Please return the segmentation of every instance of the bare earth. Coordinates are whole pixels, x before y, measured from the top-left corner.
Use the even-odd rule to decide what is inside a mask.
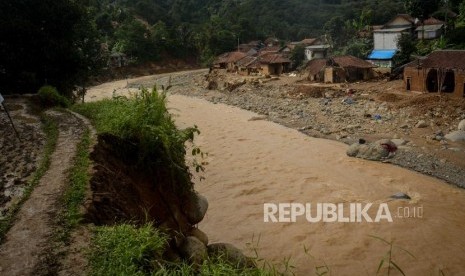
[[[58,201],[63,192],[66,183],[67,175],[67,171],[70,167],[75,154],[77,142],[79,142],[83,130],[82,121],[68,113],[56,112],[49,111],[49,115],[57,117],[59,122],[59,135],[55,152],[52,154],[50,168],[42,178],[31,194],[29,199],[24,203],[16,218],[14,224],[7,234],[4,242],[0,248],[0,275],[31,275],[44,261],[43,259],[51,248],[52,241],[51,240],[56,224],[57,215],[60,207]]]
[[[214,104],[203,100],[176,95],[168,97],[172,112],[180,116],[175,120],[182,127],[198,125],[202,133],[195,142],[209,154],[205,181],[197,181],[196,189],[209,199],[210,205],[207,215],[199,227],[209,235],[211,242],[230,242],[243,249],[251,249],[246,243],[252,243],[262,258],[274,263],[279,263],[285,258],[292,257],[290,263],[295,266],[297,275],[315,274],[316,267],[327,266],[333,275],[374,275],[381,260],[389,249],[387,245],[369,235],[381,237],[411,252],[415,258],[398,249],[394,249],[394,261],[409,275],[460,275],[463,269],[465,245],[463,234],[465,211],[462,207],[465,201],[465,191],[440,180],[388,164],[367,161],[347,157],[345,153],[347,146],[341,142],[312,138],[295,130],[264,120],[249,120],[259,115],[254,113],[218,103]],[[302,216],[294,223],[264,223],[263,203],[277,203],[295,202],[300,203],[387,203],[393,216],[393,222],[363,223],[309,223]],[[168,75],[159,75],[141,79],[117,82],[96,87],[88,91],[88,99],[95,100],[111,96],[114,89],[118,95],[125,95],[130,88],[135,88],[140,84],[161,81],[167,82]],[[423,218],[401,218],[397,207],[408,207],[411,213],[416,208],[423,207]],[[412,197],[411,201],[390,200],[389,195],[402,191]],[[181,87],[186,90],[197,88]]]

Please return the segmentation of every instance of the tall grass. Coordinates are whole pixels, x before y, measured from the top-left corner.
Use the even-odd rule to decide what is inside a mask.
[[[155,87],[150,91],[144,88],[132,99],[122,97],[95,102],[76,105],[71,108],[75,111],[82,114],[90,119],[99,133],[108,133],[117,136],[138,147],[137,157],[138,161],[136,165],[150,172],[156,172],[162,166],[167,168],[171,176],[171,183],[184,190],[192,190],[191,174],[185,163],[185,157],[186,153],[185,142],[193,139],[195,133],[199,133],[197,127],[188,128],[183,130],[177,129],[171,115],[167,110],[166,101],[166,93],[157,91]]]
[[[195,267],[184,262],[170,263],[160,259],[167,244],[167,240],[166,236],[154,228],[151,224],[147,224],[139,228],[129,224],[123,224],[116,226],[102,226],[97,228],[90,254],[91,275],[107,276],[120,275],[150,275],[163,276],[208,275],[248,275],[252,276],[271,275],[276,275],[261,269],[253,268],[240,268],[224,260],[221,256],[213,258],[208,258],[199,267]]]
[[[136,275],[147,275],[147,269],[151,266],[151,262],[161,255],[166,243],[166,237],[149,224],[147,224],[139,228],[129,224],[121,224],[123,225],[98,227],[93,240],[93,248],[90,255],[90,262],[92,270],[91,275]]]

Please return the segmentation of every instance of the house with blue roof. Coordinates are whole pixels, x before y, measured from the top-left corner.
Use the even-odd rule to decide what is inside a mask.
[[[397,42],[403,33],[413,35],[416,26],[418,22],[418,20],[406,14],[399,14],[379,29],[373,31],[374,48],[368,56],[367,60],[382,68],[393,68],[393,59],[398,50]]]

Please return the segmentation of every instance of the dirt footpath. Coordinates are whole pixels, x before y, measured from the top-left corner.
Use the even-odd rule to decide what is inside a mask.
[[[58,122],[59,134],[55,152],[51,155],[51,163],[49,168],[31,194],[29,199],[25,202],[16,217],[14,224],[6,235],[4,243],[0,246],[0,274],[5,275],[31,275],[43,260],[51,246],[51,239],[55,232],[57,216],[60,210],[58,200],[62,196],[67,180],[67,173],[72,164],[73,159],[75,155],[77,143],[79,142],[83,133],[85,126],[82,121],[69,113],[65,112],[50,111],[46,113]]]

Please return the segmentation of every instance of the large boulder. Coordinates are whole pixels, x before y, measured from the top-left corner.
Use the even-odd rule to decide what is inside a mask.
[[[204,243],[195,237],[191,236],[189,236],[184,239],[179,248],[179,252],[182,258],[183,258],[194,264],[201,265],[208,255],[207,252],[207,248]]]
[[[183,212],[184,212],[186,216],[188,221],[193,225],[197,224],[202,221],[207,211],[209,205],[207,199],[203,196],[195,192],[193,192],[186,198],[185,203],[183,207]]]
[[[366,144],[356,143],[352,144],[346,151],[347,155],[351,157],[355,157],[370,160],[379,161],[385,159],[389,157],[391,152],[396,152],[397,148],[396,144],[391,141],[387,139],[383,139],[370,144]]]
[[[454,142],[459,141],[465,141],[465,131],[461,130],[457,130],[459,131],[454,131],[444,136],[447,139]]]
[[[229,263],[234,266],[241,268],[254,268],[255,265],[251,258],[244,255],[241,250],[240,250],[233,245],[228,243],[216,243],[208,245],[208,253],[210,257],[214,257],[221,258]]]
[[[187,234],[188,236],[192,236],[195,237],[207,246],[208,244],[208,237],[204,232],[197,228],[192,228]]]

